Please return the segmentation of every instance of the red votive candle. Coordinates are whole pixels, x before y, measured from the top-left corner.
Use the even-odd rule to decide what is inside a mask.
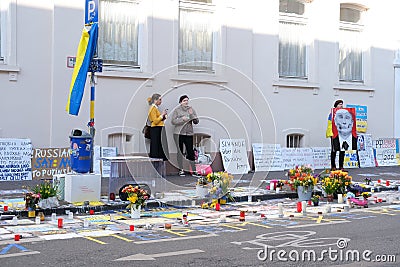
[[[297,202],[297,212],[300,212],[298,213],[302,212],[302,202],[298,201],[300,202]]]
[[[311,206],[312,202],[311,204],[311,200],[308,200],[308,205]]]
[[[20,239],[20,235],[18,234],[17,233],[14,237],[15,242],[16,241],[19,241]]]
[[[378,179],[378,183],[381,183],[381,179]]]
[[[90,210],[89,213],[90,215],[94,215],[94,210]]]
[[[390,181],[388,179],[386,182],[386,186],[389,186],[390,185]]]
[[[218,203],[216,203],[215,208],[216,211],[220,211],[220,204]]]
[[[261,218],[265,218],[265,214],[261,214]]]
[[[239,221],[245,221],[245,211],[240,211],[240,214]]]
[[[6,205],[4,205],[3,208],[4,211],[8,211],[8,206]]]
[[[116,200],[115,199],[115,193],[110,193],[109,199],[112,201]]]
[[[134,231],[134,225],[130,225],[129,228],[130,231]]]
[[[63,226],[63,218],[58,218],[58,228],[62,228]]]

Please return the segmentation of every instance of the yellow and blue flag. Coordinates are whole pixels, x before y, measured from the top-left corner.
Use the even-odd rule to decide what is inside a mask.
[[[89,31],[85,28],[83,29],[77,52],[76,61],[74,68],[71,82],[70,87],[70,92],[66,109],[67,112],[72,115],[78,115],[83,95],[86,82],[87,74],[89,69],[90,63],[95,53],[97,45],[98,33],[98,23],[93,23]]]

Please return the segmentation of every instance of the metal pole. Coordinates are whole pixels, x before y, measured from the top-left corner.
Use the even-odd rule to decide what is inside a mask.
[[[95,131],[94,124],[95,124],[94,117],[95,94],[95,73],[93,70],[91,73],[91,80],[90,82],[91,86],[90,105],[90,120],[88,124],[89,130],[89,134],[90,134],[92,138],[91,153],[91,167],[90,172],[93,173],[94,157],[94,148],[93,150],[94,144]]]

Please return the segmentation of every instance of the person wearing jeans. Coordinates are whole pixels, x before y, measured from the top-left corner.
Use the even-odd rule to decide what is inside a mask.
[[[189,97],[186,95],[182,95],[179,99],[179,105],[173,112],[171,118],[171,123],[175,126],[174,131],[174,140],[176,144],[177,148],[177,159],[179,170],[179,175],[185,176],[185,171],[183,167],[183,148],[185,145],[186,153],[186,158],[190,164],[192,173],[195,174],[196,171],[195,166],[195,156],[193,148],[193,124],[198,124],[199,120],[195,111],[189,104]]]

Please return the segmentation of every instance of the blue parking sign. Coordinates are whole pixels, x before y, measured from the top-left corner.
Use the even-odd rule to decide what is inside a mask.
[[[99,1],[97,0],[86,0],[85,7],[85,24],[93,23],[97,23],[98,21],[98,7]]]

